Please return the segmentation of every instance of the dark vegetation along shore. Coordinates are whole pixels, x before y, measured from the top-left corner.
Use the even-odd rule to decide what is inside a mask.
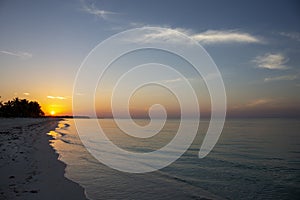
[[[6,102],[0,102],[0,117],[31,117],[35,118],[38,117],[42,117],[44,116],[44,112],[41,110],[41,106],[35,101],[29,101],[26,99],[13,98],[15,99],[11,100],[10,100]]]
[[[30,101],[26,99],[20,99],[17,97],[12,100],[5,102],[0,101],[0,117],[9,118],[16,118],[14,117],[25,118],[27,117],[34,118],[48,117],[53,118],[88,118],[90,117],[84,116],[72,116],[68,115],[54,116],[45,116],[45,114],[42,110],[40,105],[35,101]]]

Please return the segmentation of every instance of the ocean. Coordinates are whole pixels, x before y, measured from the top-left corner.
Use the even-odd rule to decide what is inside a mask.
[[[67,164],[65,176],[85,188],[86,196],[90,199],[220,199],[299,199],[300,193],[300,119],[227,119],[222,133],[215,147],[205,158],[199,159],[198,155],[201,144],[209,123],[209,120],[201,120],[197,136],[188,150],[177,160],[170,165],[157,171],[139,174],[127,173],[112,169],[98,161],[88,152],[79,139],[73,119],[63,119],[56,130],[49,133],[53,138],[50,143],[59,154],[59,159]],[[99,123],[110,140],[119,147],[126,150],[140,153],[154,151],[162,147],[172,140],[177,131],[180,121],[173,119],[168,120],[162,130],[156,136],[146,139],[135,139],[123,133],[115,123],[113,119],[99,119]],[[89,126],[91,119],[75,119],[85,126],[87,131],[97,131]],[[147,120],[142,119],[135,121],[139,124],[148,124]],[[115,152],[109,152],[113,157]]]

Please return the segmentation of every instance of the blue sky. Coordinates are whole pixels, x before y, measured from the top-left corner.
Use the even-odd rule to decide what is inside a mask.
[[[56,107],[67,107],[60,112],[70,114],[73,82],[77,71],[81,63],[88,53],[100,42],[114,34],[132,28],[151,26],[165,27],[180,31],[192,37],[204,46],[219,68],[225,83],[228,99],[229,116],[292,116],[299,115],[300,107],[300,69],[299,65],[300,61],[300,3],[296,1],[186,1],[157,0],[151,1],[126,0],[94,1],[79,0],[67,1],[4,1],[0,1],[0,77],[1,101],[10,99],[16,96],[39,100],[47,112]]]

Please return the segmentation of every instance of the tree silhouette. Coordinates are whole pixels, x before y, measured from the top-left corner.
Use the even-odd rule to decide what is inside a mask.
[[[5,102],[4,103],[0,102],[0,117],[40,117],[44,116],[44,112],[41,109],[40,105],[35,101],[29,101],[26,99],[13,98],[15,99]]]

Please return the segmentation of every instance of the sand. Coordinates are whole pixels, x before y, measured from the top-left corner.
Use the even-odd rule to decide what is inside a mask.
[[[58,155],[49,144],[51,137],[46,134],[51,130],[54,130],[58,123],[58,119],[26,119],[28,118],[6,119],[0,118],[0,150],[1,154],[0,159],[0,199],[28,199],[32,200],[37,199],[42,199],[46,200],[55,199],[86,199],[84,193],[84,189],[64,176],[66,165],[57,159]]]

